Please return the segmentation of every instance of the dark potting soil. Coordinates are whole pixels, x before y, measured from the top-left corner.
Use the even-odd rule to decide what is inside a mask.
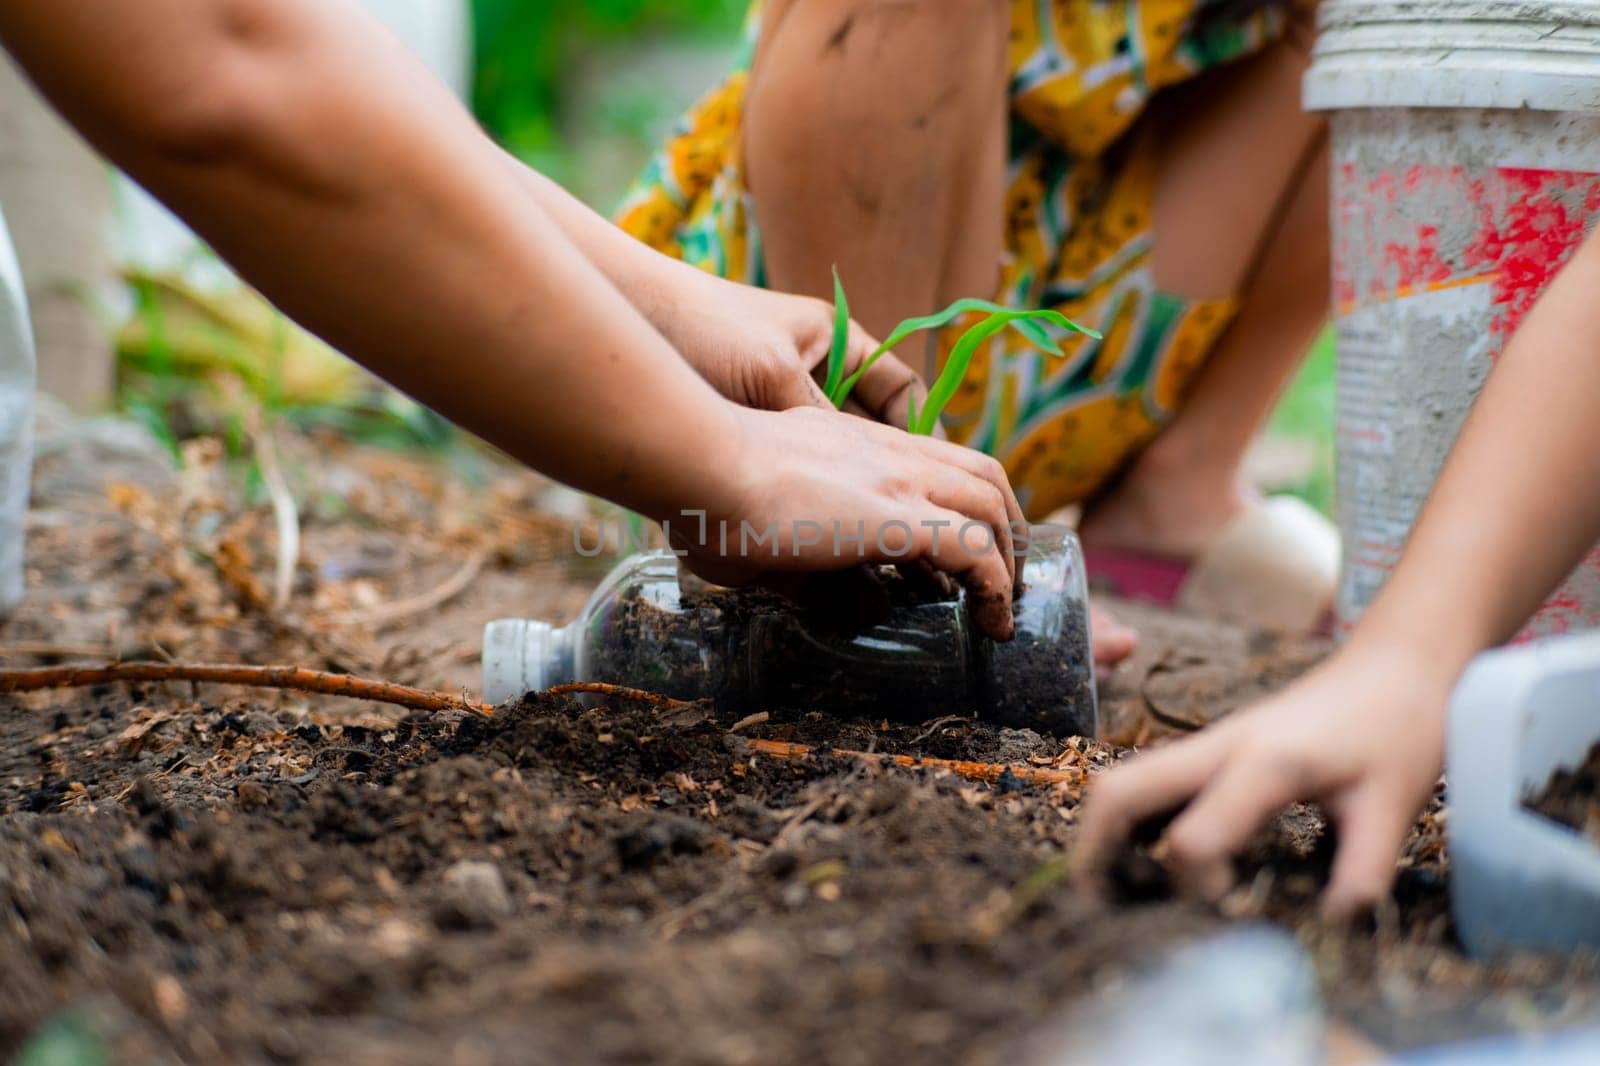
[[[1600,845],[1600,742],[1589,749],[1583,762],[1573,769],[1559,769],[1551,775],[1544,788],[1524,801],[1527,807],[1557,822],[1580,832]]]
[[[1026,633],[1007,643],[983,642],[979,648],[991,658],[978,717],[1001,727],[1032,730],[1058,736],[1099,734],[1088,615],[1083,603],[1067,603],[1062,627],[1068,638],[1058,642],[1028,640]]]
[[[1020,602],[1018,639],[997,644],[975,633],[950,584],[937,578],[886,567],[846,571],[807,583],[793,601],[764,590],[688,589],[672,611],[639,596],[624,597],[599,632],[589,672],[595,679],[647,689],[686,699],[708,699],[729,721],[760,709],[779,714],[825,710],[835,715],[912,723],[948,714],[970,715],[1006,728],[1026,728],[1055,735],[1093,735],[1096,731],[1087,617],[1081,603],[1068,603],[1059,638],[1029,632]]]
[[[1067,786],[979,785],[939,772],[890,769],[826,755],[790,762],[753,754],[745,739],[694,708],[668,714],[616,701],[592,708],[552,697],[504,708],[492,719],[415,715],[378,729],[319,724],[253,703],[200,706],[159,691],[109,689],[57,697],[45,712],[8,698],[0,725],[0,1057],[9,1059],[45,1028],[98,1034],[117,1061],[851,1063],[1017,1063],[1017,1048],[1068,1004],[1174,945],[1247,919],[1286,922],[1313,946],[1332,1010],[1387,1043],[1402,1044],[1472,1026],[1593,1009],[1593,970],[1582,962],[1514,958],[1484,967],[1461,957],[1450,934],[1440,823],[1430,814],[1411,837],[1399,884],[1375,931],[1322,930],[1311,918],[1328,851],[1316,813],[1297,808],[1261,836],[1241,862],[1242,887],[1217,908],[1174,899],[1146,854],[1111,903],[1079,896],[1063,883],[1080,793]],[[1107,748],[964,721],[881,727],[812,714],[754,728],[748,734],[838,747],[1096,770],[1118,758]]]

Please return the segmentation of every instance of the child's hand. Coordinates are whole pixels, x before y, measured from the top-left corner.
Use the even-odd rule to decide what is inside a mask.
[[[1021,561],[1013,554],[1011,532],[1023,517],[1000,463],[976,451],[925,436],[916,436],[833,411],[800,408],[781,412],[740,410],[740,441],[731,441],[721,464],[718,491],[707,495],[703,525],[670,516],[673,542],[702,577],[724,585],[746,584],[803,572],[838,570],[865,563],[909,563],[923,561],[963,583],[974,621],[984,634],[1002,641],[1014,635],[1011,605]],[[993,542],[974,531],[960,533],[970,521],[992,530]]]
[[[1141,822],[1177,811],[1162,838],[1166,862],[1184,887],[1211,900],[1224,895],[1234,884],[1232,858],[1265,822],[1287,804],[1300,800],[1317,802],[1339,830],[1338,849],[1323,906],[1325,915],[1341,920],[1375,904],[1389,889],[1400,847],[1441,773],[1449,681],[1407,660],[1404,646],[1385,653],[1359,652],[1353,646],[1284,691],[1197,734],[1139,757],[1092,783],[1073,860],[1080,884],[1098,888],[1110,863]]]
[[[736,284],[696,272],[696,279],[675,278],[674,298],[645,301],[647,316],[698,372],[723,395],[741,405],[765,410],[782,410],[799,406],[831,406],[819,383],[831,347],[834,309],[824,301]],[[845,409],[903,429],[906,425],[910,396],[923,401],[927,391],[917,374],[890,352],[877,359],[852,392]],[[845,373],[852,373],[877,346],[878,342],[852,321]]]

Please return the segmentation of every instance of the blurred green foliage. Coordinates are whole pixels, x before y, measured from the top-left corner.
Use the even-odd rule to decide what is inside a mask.
[[[563,149],[562,90],[585,48],[651,37],[727,37],[737,31],[748,4],[743,0],[472,0],[476,63],[472,104],[479,119],[497,140],[527,162],[561,181],[567,180],[568,153]],[[630,116],[618,116],[621,122],[637,121]],[[716,75],[708,71],[707,85]]]
[[[1335,426],[1337,393],[1336,374],[1336,348],[1333,330],[1329,327],[1317,340],[1285,392],[1267,427],[1267,434],[1304,443],[1313,453],[1313,467],[1301,483],[1288,487],[1291,492],[1331,515],[1335,504]]]

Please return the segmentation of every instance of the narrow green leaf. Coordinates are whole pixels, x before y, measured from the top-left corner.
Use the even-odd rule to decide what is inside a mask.
[[[953,397],[965,377],[978,348],[995,334],[1008,327],[1026,321],[1036,323],[1041,320],[1070,331],[1083,333],[1098,338],[1098,333],[1078,325],[1052,309],[1010,310],[1000,309],[968,329],[956,343],[943,369],[929,391],[927,402],[910,431],[922,435],[930,435],[944,409]]]
[[[1058,312],[1042,310],[1021,313],[983,299],[963,298],[936,314],[907,319],[898,325],[850,376],[825,392],[836,407],[842,406],[861,378],[880,357],[915,332],[940,329],[963,314],[978,312],[1008,316],[1007,323],[1017,330],[1027,341],[1049,354],[1060,356],[1065,354],[1037,319],[1042,318],[1070,332],[1083,333],[1098,339],[1100,333],[1078,325]]]
[[[979,346],[1009,324],[1003,315],[996,314],[977,323],[966,331],[956,343],[943,369],[930,389],[926,404],[910,431],[918,435],[931,435],[940,415],[951,399],[962,381]]]
[[[833,268],[835,306],[832,342],[828,357],[824,392],[832,400],[843,379],[848,346],[850,317],[847,300],[837,268]],[[844,396],[834,401],[836,407],[842,406]]]
[[[1012,326],[1031,343],[1049,354],[1060,355],[1064,354],[1046,329],[1031,317],[1013,321]],[[991,314],[1012,312],[1016,310],[990,301],[973,298],[967,298],[956,302],[953,306],[959,308],[959,313],[982,311]],[[1074,324],[1068,324],[1073,329],[1079,329]]]
[[[836,406],[842,406],[861,378],[882,355],[896,346],[912,334],[920,331],[941,329],[961,315],[974,311],[1003,312],[1009,310],[989,301],[971,298],[956,301],[942,311],[930,315],[910,318],[900,323],[851,375],[827,394]],[[1026,335],[1031,342],[1057,354],[1062,354],[1042,328],[1030,322],[1034,333]]]

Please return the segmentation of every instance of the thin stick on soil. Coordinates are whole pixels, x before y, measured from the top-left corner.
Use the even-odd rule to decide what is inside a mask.
[[[937,769],[953,773],[966,779],[994,784],[1009,775],[1020,783],[1030,785],[1083,785],[1087,775],[1080,770],[1067,770],[923,757],[854,751],[843,749],[826,749],[835,757],[912,769]],[[751,751],[789,760],[798,760],[820,752],[816,747],[797,743],[751,739],[745,742]]]
[[[678,709],[693,706],[695,702],[677,699],[649,691],[601,682],[587,682],[563,684],[551,687],[546,691],[552,695],[560,695],[586,693],[639,702],[670,709]]]
[[[264,425],[261,410],[251,411],[249,432],[260,473],[271,503],[277,534],[277,552],[272,606],[275,611],[281,612],[287,609],[292,594],[295,571],[299,559],[301,537],[298,510],[279,461],[272,427]]]
[[[122,682],[180,682],[226,684],[299,691],[386,703],[420,711],[458,710],[485,716],[493,714],[493,707],[450,694],[359,677],[287,666],[134,662],[91,666],[67,666],[32,669],[0,670],[0,694],[90,686]]]

